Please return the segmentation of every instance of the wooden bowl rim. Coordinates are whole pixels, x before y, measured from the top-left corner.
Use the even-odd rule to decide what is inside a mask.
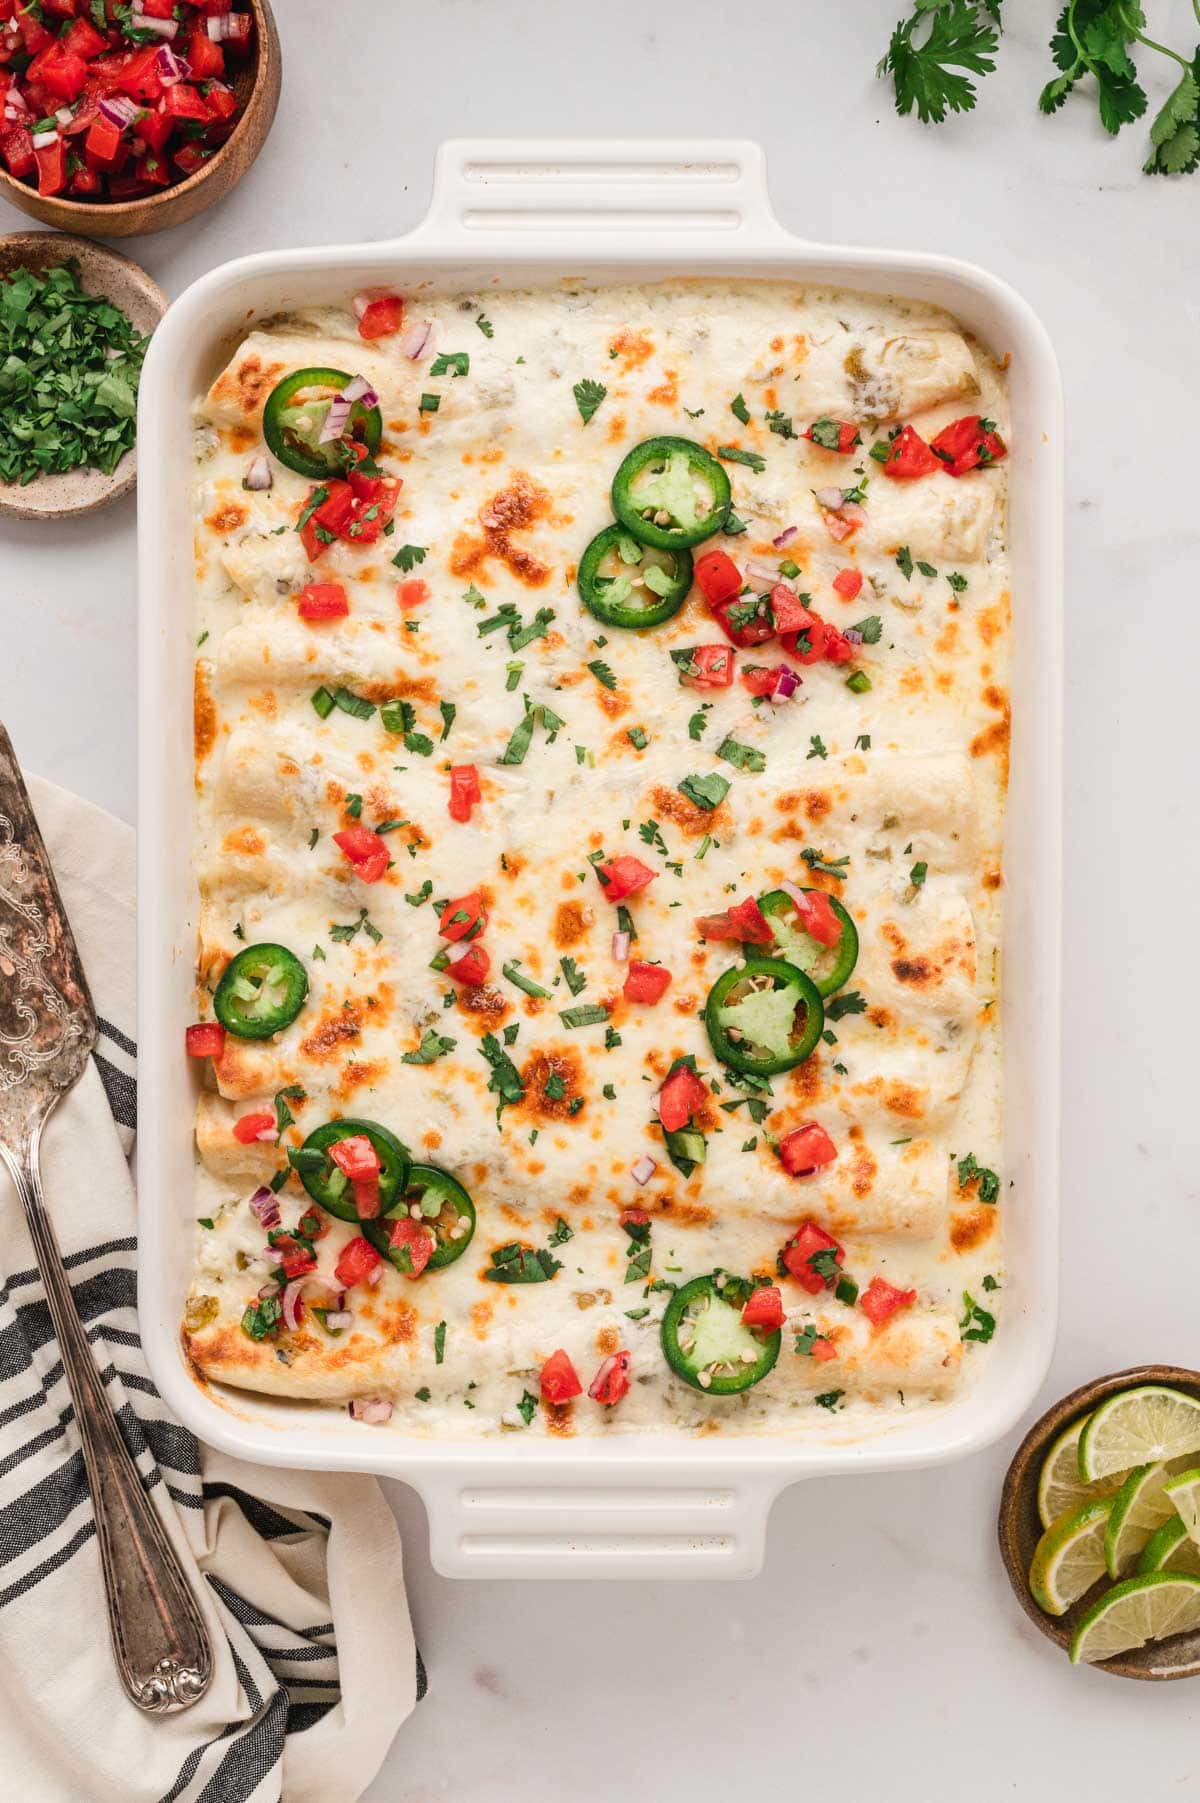
[[[1020,1553],[1020,1517],[1032,1498],[1034,1510],[1042,1455],[1059,1432],[1114,1393],[1147,1384],[1159,1384],[1187,1390],[1200,1398],[1200,1369],[1154,1364],[1134,1367],[1102,1376],[1083,1384],[1050,1406],[1027,1431],[1011,1460],[1003,1483],[997,1521],[999,1548],[1010,1584],[1023,1610],[1041,1633],[1064,1651],[1068,1651],[1072,1634],[1064,1622],[1071,1618],[1048,1617],[1035,1602],[1029,1588],[1028,1574]],[[1188,1663],[1175,1669],[1154,1668],[1135,1662],[1137,1656],[1120,1656],[1090,1668],[1100,1673],[1144,1682],[1173,1681],[1200,1675],[1200,1655],[1191,1654]],[[1157,1659],[1170,1658],[1171,1641],[1149,1644]]]
[[[135,485],[137,473],[137,440],[106,479],[90,466],[37,479],[27,487],[0,482],[0,517],[51,522],[84,516],[129,494]],[[0,235],[0,258],[12,245],[40,240],[47,249],[46,266],[76,258],[87,259],[86,285],[126,311],[128,300],[110,290],[100,271],[118,265],[133,273],[140,296],[157,310],[157,325],[170,305],[167,295],[135,259],[97,240],[60,232],[46,225],[39,229],[31,227]],[[77,504],[67,503],[38,508],[23,503],[21,497],[29,494],[41,481],[69,487],[73,479],[98,476],[104,485],[89,499]]]
[[[60,196],[41,196],[42,200],[62,212],[66,219],[126,221],[145,216],[163,203],[196,192],[208,183],[247,130],[252,113],[261,103],[269,53],[273,46],[269,41],[276,28],[269,0],[247,0],[256,18],[253,84],[245,106],[232,132],[211,159],[190,175],[157,193],[117,202],[107,201],[99,202]],[[37,196],[37,191],[0,166],[0,177],[6,189]],[[262,148],[261,143],[246,166],[255,161]]]

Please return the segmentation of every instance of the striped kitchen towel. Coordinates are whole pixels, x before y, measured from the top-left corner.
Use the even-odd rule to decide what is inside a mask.
[[[425,1683],[408,1615],[396,1525],[378,1484],[370,1478],[255,1468],[211,1452],[167,1415],[142,1358],[136,1310],[135,1202],[129,1164],[135,1127],[133,832],[88,804],[34,778],[29,788],[100,1015],[101,1037],[89,1069],[46,1127],[43,1164],[46,1192],[79,1310],[127,1441],[201,1598],[215,1651],[216,1672],[208,1694],[190,1710],[163,1719],[145,1717],[127,1701],[112,1663],[93,1519],[71,1403],[19,1203],[6,1176],[0,1194],[0,1742],[6,1792],[37,1803],[347,1803],[366,1790]]]

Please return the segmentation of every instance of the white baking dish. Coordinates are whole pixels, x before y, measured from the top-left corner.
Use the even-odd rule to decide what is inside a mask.
[[[1057,364],[1043,327],[1016,293],[984,271],[944,257],[816,246],[785,233],[770,212],[762,151],[746,142],[458,143],[439,152],[429,217],[406,239],[380,244],[260,254],[212,271],[173,305],[152,341],[141,388],[139,476],[141,622],[140,1043],[141,1328],[154,1379],[178,1418],[211,1444],[243,1458],[299,1467],[368,1470],[412,1483],[427,1502],[435,1567],[452,1576],[749,1576],[760,1567],[768,1508],[784,1485],[813,1475],[926,1466],[973,1452],[1009,1430],[1035,1394],[1052,1354],[1056,1301],[1059,1105],[1062,408]],[[191,1012],[197,894],[189,864],[193,782],[189,713],[193,680],[190,404],[256,319],[302,304],[340,299],[363,287],[432,279],[447,290],[679,276],[784,277],[919,297],[943,305],[1012,364],[1011,544],[1015,622],[1014,733],[1008,833],[1004,1013],[1007,1046],[1006,1279],[1000,1330],[980,1379],[948,1404],[858,1441],[839,1440],[835,1419],[824,1442],[712,1437],[688,1442],[644,1436],[559,1442],[503,1437],[492,1443],[432,1441],[351,1423],[345,1412],[200,1387],[184,1362],[177,1332],[193,1254],[193,1075],[182,1049]]]

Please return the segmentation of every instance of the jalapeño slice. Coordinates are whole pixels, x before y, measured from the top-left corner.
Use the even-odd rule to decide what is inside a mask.
[[[399,1262],[399,1249],[392,1248],[388,1222],[420,1211],[420,1218],[435,1241],[435,1249],[425,1269],[440,1269],[456,1261],[467,1248],[475,1229],[476,1211],[468,1192],[453,1176],[435,1165],[412,1164],[401,1198],[378,1218],[362,1222],[364,1234],[382,1255],[403,1269]]]
[[[357,1119],[344,1119],[329,1122],[316,1129],[299,1149],[290,1153],[289,1158],[309,1195],[326,1211],[345,1221],[359,1222],[350,1181],[328,1155],[328,1147],[343,1139],[363,1134],[370,1142],[380,1161],[379,1188],[381,1213],[391,1209],[403,1191],[411,1166],[411,1157],[406,1147],[386,1128],[375,1122]]]
[[[642,543],[665,551],[691,547],[722,529],[731,505],[730,483],[725,469],[704,447],[688,439],[664,436],[648,439],[629,452],[617,470],[612,487],[612,507],[618,523]]]
[[[214,1011],[223,1028],[237,1038],[267,1039],[287,1026],[300,1014],[308,993],[308,978],[304,967],[291,951],[272,942],[248,946],[231,960],[220,980],[214,995]]]
[[[771,926],[776,948],[782,957],[805,972],[814,982],[822,997],[830,996],[847,982],[857,963],[859,944],[857,930],[849,913],[834,896],[821,891],[841,926],[841,936],[837,946],[827,947],[811,936],[801,924],[794,901],[784,890],[774,890],[759,898],[759,907]]]
[[[744,1391],[761,1381],[775,1365],[781,1347],[781,1330],[769,1332],[743,1324],[740,1313],[755,1287],[746,1280],[715,1272],[692,1280],[675,1291],[664,1314],[661,1327],[663,1354],[674,1372],[692,1387],[711,1395],[729,1395]]]
[[[629,629],[645,629],[663,624],[680,609],[692,583],[693,561],[687,549],[661,551],[637,541],[622,524],[613,524],[599,533],[587,547],[580,562],[577,581],[581,597],[588,610],[606,625]]]
[[[345,371],[311,366],[297,371],[274,387],[266,403],[263,416],[263,433],[270,451],[283,465],[315,480],[339,474],[356,459],[346,456],[346,439],[362,444],[371,455],[378,449],[382,435],[382,420],[378,406],[366,408],[360,399],[352,403],[343,432],[336,438],[320,442],[321,431],[335,398],[354,379]]]
[[[712,1049],[720,1060],[743,1075],[771,1076],[787,1070],[807,1059],[818,1043],[825,1023],[821,996],[811,978],[795,965],[784,960],[754,956],[724,972],[711,989],[705,1005],[705,1022]]]

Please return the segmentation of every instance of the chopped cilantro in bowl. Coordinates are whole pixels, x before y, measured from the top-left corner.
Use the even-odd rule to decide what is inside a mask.
[[[0,278],[0,482],[26,485],[38,477],[90,466],[110,475],[135,441],[138,383],[148,338],[137,331],[125,313],[103,296],[84,291],[75,261],[69,260],[38,273],[21,267]]]

